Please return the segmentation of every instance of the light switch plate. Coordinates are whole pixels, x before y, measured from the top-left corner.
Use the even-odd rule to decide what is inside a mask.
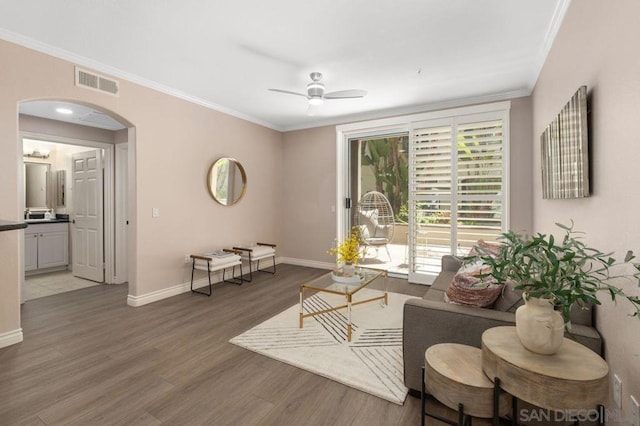
[[[631,419],[630,424],[633,426],[640,426],[640,406],[634,396],[630,396],[631,404]]]
[[[159,211],[159,209],[157,208],[152,208],[152,217],[154,218],[158,218],[160,216]]]

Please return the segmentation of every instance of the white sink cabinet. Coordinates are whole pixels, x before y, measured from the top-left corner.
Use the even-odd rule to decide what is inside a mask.
[[[52,271],[52,268],[61,269],[65,269],[69,262],[69,225],[66,221],[56,223],[46,223],[30,224],[25,230],[25,253],[24,260],[25,272],[35,273]]]

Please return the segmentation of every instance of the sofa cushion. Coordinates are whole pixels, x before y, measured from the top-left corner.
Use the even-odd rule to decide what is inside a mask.
[[[429,291],[435,291],[433,290],[444,292],[447,288],[453,279],[456,273],[455,271],[441,271],[431,286]]]
[[[515,313],[515,310],[520,306],[524,304],[524,301],[522,297],[522,291],[514,289],[515,285],[511,282],[507,282],[503,287],[504,287],[501,293],[495,302],[493,309],[500,311],[507,312]]]
[[[360,226],[360,230],[362,238],[368,238],[376,236],[376,229],[378,226],[378,209],[373,209],[371,210],[364,210],[358,211],[358,217],[357,219]]]
[[[589,304],[583,308],[576,303],[571,307],[571,320],[572,324],[575,324],[588,326],[592,326],[593,308],[593,304]]]
[[[220,257],[217,257],[213,255],[210,256],[205,254],[205,256],[210,258],[209,262],[202,260],[196,260],[194,267],[201,270],[212,270],[210,271],[219,270],[228,267],[239,265],[241,259],[239,255],[233,254],[224,255]]]
[[[256,245],[257,246],[248,247],[252,252],[245,251],[241,251],[241,255],[243,259],[248,260],[250,255],[252,260],[257,260],[262,259],[266,257],[270,257],[274,256],[275,252],[274,248],[270,246],[266,246]]]
[[[456,272],[443,270],[436,278],[423,297],[423,299],[440,302],[444,302],[444,295],[447,288],[449,284],[452,280]]]

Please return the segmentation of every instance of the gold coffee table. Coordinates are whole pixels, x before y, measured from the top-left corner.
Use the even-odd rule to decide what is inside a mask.
[[[299,328],[303,327],[304,318],[324,314],[342,309],[347,309],[347,341],[350,342],[352,333],[351,316],[352,307],[361,304],[379,300],[383,301],[386,307],[388,301],[387,290],[387,271],[364,268],[358,268],[358,272],[362,274],[364,278],[360,283],[349,283],[335,282],[332,277],[332,273],[330,272],[312,280],[300,285],[300,303]],[[313,311],[309,308],[309,313],[304,314],[305,291],[321,292],[340,295],[345,297],[346,304],[317,311]],[[354,297],[359,291],[366,287],[373,288],[380,290],[383,294],[379,296],[363,300],[354,301]]]

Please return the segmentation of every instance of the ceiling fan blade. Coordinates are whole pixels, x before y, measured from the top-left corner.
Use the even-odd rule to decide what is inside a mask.
[[[294,95],[301,96],[306,98],[309,97],[305,94],[295,92],[284,90],[278,89],[274,89],[270,88],[269,91],[277,92],[281,93]]]
[[[346,90],[330,92],[325,94],[324,97],[326,99],[338,99],[357,98],[361,98],[367,95],[367,91],[361,90],[351,89],[353,90]]]

